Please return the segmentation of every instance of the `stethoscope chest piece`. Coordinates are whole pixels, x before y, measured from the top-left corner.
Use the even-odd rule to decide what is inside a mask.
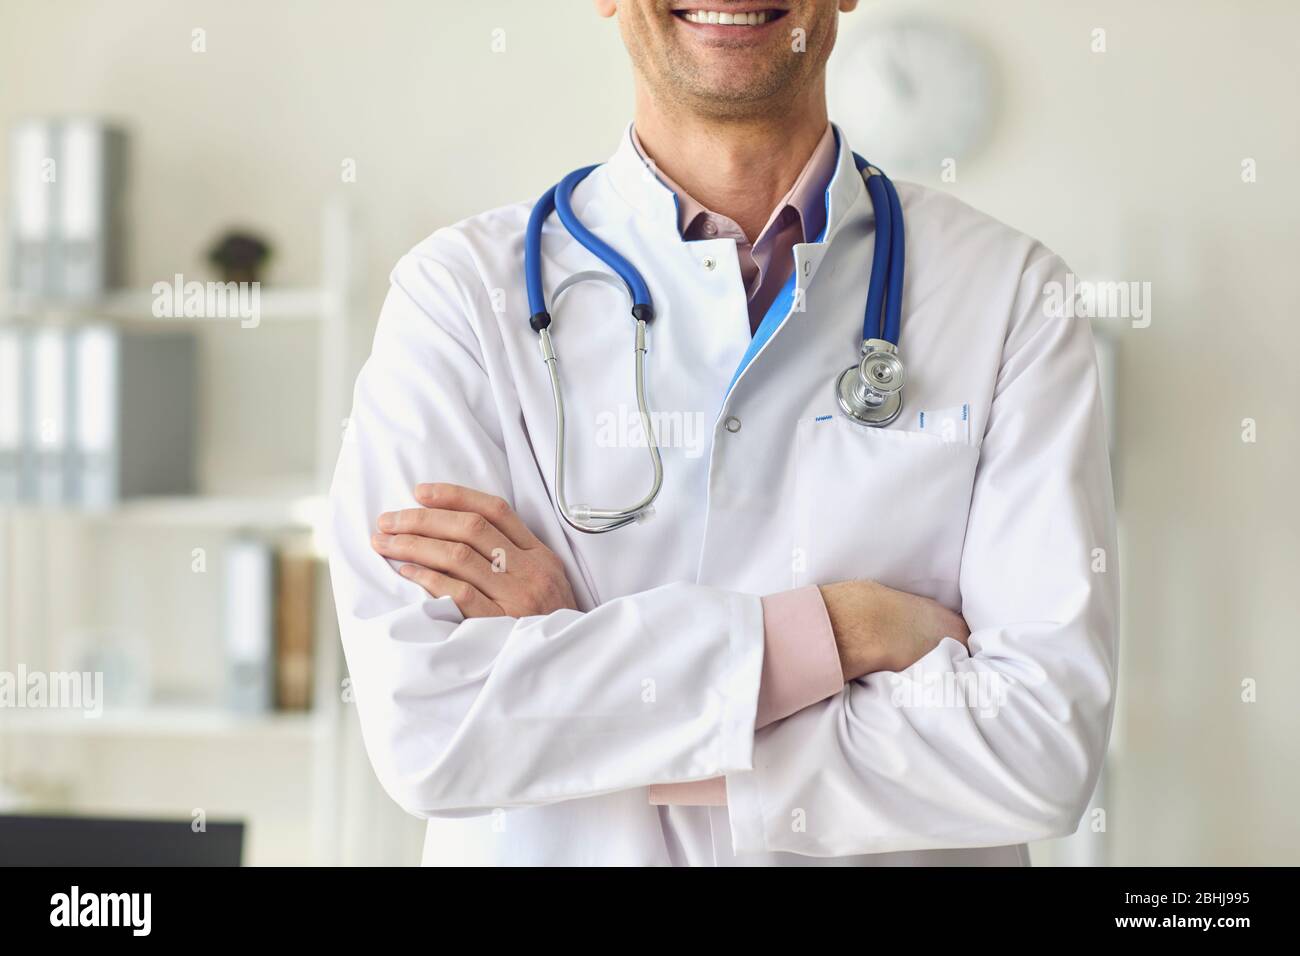
[[[852,422],[866,426],[879,427],[887,426],[898,418],[902,407],[902,390],[905,380],[905,371],[894,344],[880,339],[867,339],[862,344],[862,358],[860,363],[849,367],[839,376],[836,385],[836,396],[840,408]]]

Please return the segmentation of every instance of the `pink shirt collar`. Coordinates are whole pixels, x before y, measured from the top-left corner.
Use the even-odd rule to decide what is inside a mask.
[[[805,242],[814,242],[821,235],[826,223],[825,191],[835,172],[838,157],[836,135],[833,127],[829,123],[813,153],[788,193],[777,204],[764,228],[752,244],[757,246],[770,231],[775,222],[788,206],[800,217]],[[701,215],[731,222],[727,218],[706,208],[650,161],[633,126],[630,137],[639,156],[654,170],[655,176],[678,197],[678,227],[684,238]]]
[[[793,247],[797,242],[817,242],[826,227],[826,192],[835,173],[839,159],[837,137],[830,124],[788,193],[777,204],[763,229],[752,242],[732,219],[707,209],[661,171],[650,161],[633,127],[631,141],[637,153],[663,184],[677,196],[678,231],[684,241],[731,237],[736,242],[742,280],[746,289],[751,329],[755,330],[793,270]]]

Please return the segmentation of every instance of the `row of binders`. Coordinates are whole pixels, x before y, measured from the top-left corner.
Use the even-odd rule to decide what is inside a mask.
[[[193,334],[132,331],[105,324],[36,324],[0,322],[0,505],[23,504],[107,509],[128,498],[146,495],[180,495],[194,492],[194,451],[196,344]]]
[[[9,148],[8,286],[11,292],[40,300],[91,301],[119,283],[124,271],[121,251],[126,247],[123,211],[126,180],[127,138],[125,131],[92,117],[43,118],[35,117],[18,121],[11,129]]]
[[[224,637],[227,662],[227,704],[236,712],[306,711],[312,708],[314,676],[314,638],[318,575],[322,573],[320,562],[309,553],[276,547],[266,541],[238,537],[227,544],[224,553]]]

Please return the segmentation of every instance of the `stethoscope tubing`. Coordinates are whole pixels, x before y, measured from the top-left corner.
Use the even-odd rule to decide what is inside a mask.
[[[895,186],[888,177],[855,152],[855,165],[864,178],[875,216],[875,238],[867,302],[864,312],[862,340],[881,339],[897,346],[901,329],[901,315],[905,258],[905,237],[901,204]]]
[[[878,177],[882,179],[888,198],[888,207],[890,215],[890,259],[887,271],[888,287],[884,325],[881,338],[897,347],[901,331],[901,320],[905,259],[904,218],[897,189],[889,178],[882,174]]]
[[[556,418],[555,497],[559,512],[570,526],[585,533],[605,533],[643,518],[662,488],[663,466],[645,393],[646,326],[655,317],[649,287],[631,262],[588,229],[572,209],[573,190],[597,167],[593,165],[574,170],[542,195],[530,212],[525,234],[524,266],[531,327],[537,332],[550,379]],[[552,319],[548,311],[542,277],[541,243],[544,224],[553,211],[572,237],[616,274],[632,303],[630,311],[636,323],[635,376],[638,411],[655,471],[651,490],[634,506],[618,509],[570,508],[565,493],[565,414],[558,362],[550,330]],[[865,353],[872,340],[883,340],[896,348],[900,331],[904,270],[905,240],[901,202],[891,180],[856,153],[854,163],[865,182],[875,215],[875,240],[862,330]],[[614,278],[606,273],[579,273],[563,281],[553,293],[553,303],[575,283],[595,278],[614,283]]]
[[[627,259],[589,230],[572,210],[572,196],[574,188],[596,167],[590,166],[572,172],[557,185],[555,196],[555,207],[558,218],[572,237],[591,252],[622,279],[627,286],[635,306],[652,306],[648,287],[640,273]]]

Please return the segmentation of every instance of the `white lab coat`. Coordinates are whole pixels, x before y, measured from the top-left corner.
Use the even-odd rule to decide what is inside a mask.
[[[404,809],[427,819],[426,864],[849,864],[1026,862],[1025,842],[1072,833],[1091,794],[1107,742],[1115,684],[1117,587],[1113,503],[1094,353],[1087,321],[1047,317],[1042,290],[1067,267],[1045,247],[940,192],[900,183],[907,233],[907,273],[900,350],[909,370],[902,418],[886,430],[854,426],[838,413],[832,383],[857,355],[874,236],[872,207],[842,134],[824,242],[795,246],[797,291],[777,301],[760,349],[733,383],[752,340],[734,241],[681,241],[673,195],[644,167],[625,132],[615,156],[576,189],[575,212],[640,268],[655,298],[647,375],[663,448],[665,484],[650,521],[603,536],[582,535],[563,524],[551,500],[555,424],[549,382],[528,317],[521,264],[528,202],[495,210],[435,233],[400,261],[361,375],[332,490],[331,567],[346,656],[366,746],[381,783]],[[902,675],[875,673],[757,733],[753,729],[764,646],[761,594],[861,577],[936,599],[965,615],[970,649],[949,638]],[[463,619],[451,600],[431,598],[369,547],[378,513],[415,505],[410,489],[424,480],[457,482],[503,496],[564,564],[581,609],[522,619]],[[584,282],[551,310],[567,404],[570,501],[610,507],[638,499],[648,485],[648,456],[634,428],[633,324],[616,289]],[[647,786],[726,776],[727,808],[650,806]],[[570,273],[601,266],[551,218],[543,242],[547,291]]]

